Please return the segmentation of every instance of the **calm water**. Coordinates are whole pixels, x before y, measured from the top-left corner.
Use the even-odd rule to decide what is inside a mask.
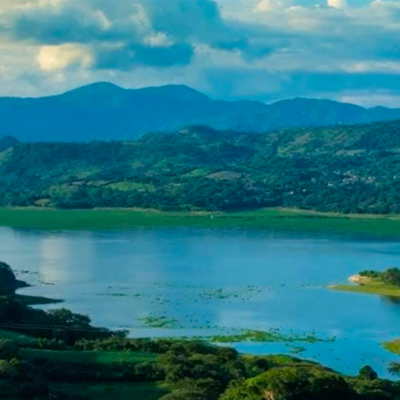
[[[324,288],[328,285],[346,281],[347,277],[363,269],[381,269],[400,265],[400,242],[394,242],[369,239],[314,236],[303,234],[279,234],[262,231],[187,229],[164,229],[111,233],[44,233],[32,231],[18,231],[0,228],[0,254],[18,273],[20,278],[36,285],[20,292],[65,299],[65,306],[73,311],[90,315],[94,324],[111,328],[129,328],[132,336],[204,335],[227,332],[239,328],[265,330],[276,327],[289,334],[314,334],[323,338],[337,337],[334,342],[310,344],[294,344],[308,348],[301,357],[317,360],[342,372],[355,373],[363,365],[370,363],[385,377],[388,363],[398,358],[380,348],[379,343],[400,336],[400,304],[378,296],[335,292]],[[291,353],[293,345],[244,343],[235,345],[239,350],[255,353]],[[149,315],[157,317],[162,316],[175,320],[176,329],[149,329],[141,318]],[[218,296],[220,288],[225,296]],[[247,286],[256,286],[251,291]]]

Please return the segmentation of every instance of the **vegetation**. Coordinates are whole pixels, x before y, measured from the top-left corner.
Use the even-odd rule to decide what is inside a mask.
[[[225,347],[218,347],[199,341],[181,341],[166,339],[157,340],[111,337],[106,339],[83,340],[58,351],[45,349],[35,350],[23,348],[13,341],[0,341],[0,384],[0,394],[12,398],[42,399],[51,398],[81,398],[86,399],[109,398],[162,399],[203,400],[252,399],[261,400],[268,398],[303,400],[335,399],[340,398],[356,400],[360,399],[379,400],[386,398],[395,398],[400,395],[400,385],[396,382],[379,379],[375,371],[369,366],[363,367],[357,377],[345,377],[315,363],[287,356],[257,356],[241,355],[235,350]],[[83,346],[93,349],[81,351]],[[25,387],[29,382],[29,392]]]
[[[260,400],[268,399],[291,400],[337,400],[373,400],[394,399],[400,397],[400,383],[379,379],[375,371],[369,366],[363,367],[357,377],[349,377],[341,375],[316,363],[287,356],[261,356],[241,355],[234,349],[216,346],[200,340],[148,339],[129,339],[123,334],[92,327],[89,318],[64,309],[47,312],[33,309],[28,305],[29,301],[18,301],[13,294],[3,296],[0,302],[0,323],[6,327],[0,339],[0,397],[11,400],[81,399],[156,400]],[[400,366],[394,363],[390,368],[393,374],[399,374]],[[257,333],[257,339],[263,338]]]
[[[383,343],[384,348],[389,351],[395,354],[400,355],[400,339],[395,339],[397,340],[394,340]]]
[[[16,290],[21,287],[29,286],[25,282],[19,281],[16,278],[10,266],[4,262],[0,262],[0,295],[14,295]]]
[[[371,271],[362,271],[360,274],[350,278],[351,282],[356,283],[351,285],[334,285],[329,288],[337,290],[353,292],[366,293],[374,294],[392,297],[400,297],[400,268],[390,268],[383,272]]]
[[[290,336],[282,334],[279,330],[263,331],[248,330],[240,333],[236,334],[221,336],[221,335],[208,338],[207,339],[212,342],[217,343],[225,343],[248,342],[283,342],[287,343],[294,342],[307,342],[311,343],[328,341],[332,341],[335,339],[324,340],[316,337],[312,335],[303,336],[293,335]]]
[[[398,134],[400,122],[395,121],[366,125],[284,130],[258,135],[216,131],[209,128],[199,127],[168,134],[149,134],[134,142],[50,143],[20,143],[0,154],[0,206],[35,206],[67,209],[114,208],[132,208],[137,207],[170,211],[226,211],[251,210],[269,207],[287,207],[326,212],[384,214],[398,214],[400,210],[400,140]]]
[[[54,383],[51,389],[57,393],[67,393],[69,397],[76,399],[114,400],[158,400],[164,395],[168,393],[168,390],[161,385],[155,382],[141,382],[137,383],[121,383],[89,384]]]
[[[178,328],[180,325],[178,320],[170,318],[168,318],[164,316],[147,316],[141,318],[141,322],[147,327],[157,328],[170,329]]]
[[[157,355],[149,352],[109,352],[87,351],[68,351],[64,350],[60,351],[37,349],[22,349],[21,354],[25,360],[39,361],[43,360],[52,361],[68,362],[88,364],[99,363],[101,364],[132,363],[151,362],[156,360]]]
[[[93,210],[62,210],[31,208],[0,208],[0,226],[7,226],[17,228],[27,228],[47,230],[117,230],[142,228],[187,226],[194,227],[219,228],[230,228],[243,227],[248,229],[257,228],[265,228],[274,230],[327,232],[345,234],[364,234],[388,236],[399,236],[400,228],[400,218],[396,216],[387,216],[324,214],[318,212],[283,209],[264,209],[255,211],[223,213],[191,212],[163,212],[152,210],[125,210],[121,209]]]

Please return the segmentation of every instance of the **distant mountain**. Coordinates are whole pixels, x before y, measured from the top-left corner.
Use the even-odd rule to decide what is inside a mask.
[[[101,82],[79,88],[60,95],[40,98],[0,98],[0,116],[3,134],[12,136],[21,141],[80,141],[133,139],[151,131],[173,131],[189,125],[207,125],[219,130],[232,130],[242,132],[263,132],[282,127],[302,127],[364,123],[396,119],[400,119],[400,109],[391,109],[380,107],[368,109],[354,105],[332,101],[300,98],[280,101],[269,105],[255,101],[244,100],[231,102],[211,99],[202,93],[183,85],[171,85],[133,90],[127,90],[110,83]]]

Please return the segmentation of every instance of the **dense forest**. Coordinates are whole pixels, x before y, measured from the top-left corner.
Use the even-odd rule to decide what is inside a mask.
[[[232,348],[215,346],[203,341],[164,339],[128,339],[125,332],[114,332],[92,326],[89,317],[64,309],[47,311],[31,308],[30,304],[52,300],[15,294],[15,276],[8,264],[0,263],[0,279],[3,284],[0,300],[0,399],[70,400],[111,399],[126,400],[265,400],[380,400],[400,398],[400,382],[380,379],[375,371],[367,365],[362,368],[357,376],[352,377],[339,374],[316,363],[287,356],[262,356],[242,355]],[[399,375],[400,365],[394,362],[389,369],[395,375]]]
[[[291,207],[348,213],[376,213],[383,214],[400,212],[400,121],[390,121],[364,125],[293,129],[285,129],[262,134],[248,134],[214,130],[203,126],[197,126],[171,133],[152,133],[132,142],[46,143],[17,143],[8,137],[5,144],[0,143],[0,206],[36,206],[66,208],[121,207],[140,207],[167,210],[241,210],[265,207]]]

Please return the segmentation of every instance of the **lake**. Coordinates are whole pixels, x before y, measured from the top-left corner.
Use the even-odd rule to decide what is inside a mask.
[[[88,314],[95,325],[116,329],[129,329],[132,337],[157,336],[201,336],[232,333],[239,329],[269,330],[275,328],[288,335],[312,335],[335,341],[316,343],[235,343],[235,347],[244,352],[293,354],[294,347],[305,347],[301,357],[315,360],[344,373],[356,373],[361,366],[369,363],[383,376],[388,376],[386,369],[390,361],[400,360],[380,347],[380,343],[400,336],[400,303],[373,295],[337,292],[326,289],[327,285],[345,282],[350,275],[365,269],[383,270],[390,266],[400,266],[400,242],[370,238],[330,236],[250,230],[204,229],[181,228],[173,229],[150,229],[125,232],[58,232],[54,233],[0,228],[0,252],[2,260],[10,264],[20,278],[35,286],[19,291],[23,293],[65,299],[64,306],[75,312]],[[145,318],[150,316],[156,318],[163,316],[169,322],[164,329],[150,327]],[[48,305],[43,308],[59,308],[61,305]]]

